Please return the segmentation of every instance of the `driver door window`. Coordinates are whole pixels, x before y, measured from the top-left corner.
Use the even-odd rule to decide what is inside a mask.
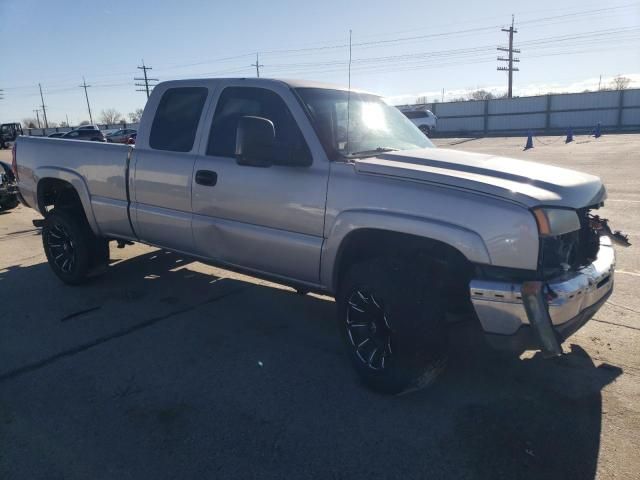
[[[276,146],[283,154],[280,158],[276,157],[274,161],[274,165],[311,165],[311,154],[295,121],[285,103],[276,93],[266,89],[242,87],[228,87],[222,93],[218,101],[212,124],[206,155],[235,158],[236,132],[240,118],[244,116],[256,116],[265,118],[274,123]],[[286,155],[285,152],[294,152],[293,155]]]

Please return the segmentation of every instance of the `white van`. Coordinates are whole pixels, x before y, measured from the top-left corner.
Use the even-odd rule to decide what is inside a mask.
[[[430,135],[432,131],[436,129],[437,118],[438,117],[425,107],[415,107],[410,106],[406,107],[398,107],[403,114],[408,118],[426,135]]]

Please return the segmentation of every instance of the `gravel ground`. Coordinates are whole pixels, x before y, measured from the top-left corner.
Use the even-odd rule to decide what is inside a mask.
[[[0,479],[314,478],[545,479],[640,479],[640,275],[640,135],[603,136],[600,140],[580,136],[568,146],[558,136],[535,139],[535,149],[523,152],[524,138],[437,139],[443,147],[499,154],[557,164],[601,175],[611,196],[603,212],[616,228],[629,232],[633,247],[619,250],[615,293],[594,319],[565,343],[566,356],[549,362],[530,352],[519,359],[498,358],[482,349],[460,349],[441,381],[435,387],[398,398],[371,394],[356,381],[342,349],[334,319],[334,302],[316,295],[301,296],[286,288],[201,264],[142,244],[110,251],[114,262],[106,274],[81,287],[68,287],[58,282],[44,260],[39,233],[30,223],[38,214],[22,207],[0,216]]]

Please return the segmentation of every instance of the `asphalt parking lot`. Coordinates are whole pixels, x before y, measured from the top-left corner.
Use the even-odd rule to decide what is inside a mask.
[[[142,244],[110,251],[113,262],[106,274],[81,287],[63,286],[46,265],[39,233],[30,222],[39,215],[23,207],[0,215],[0,479],[320,478],[567,479],[640,479],[640,254],[640,135],[606,135],[599,139],[580,137],[567,146],[559,136],[534,139],[535,149],[523,151],[524,138],[438,139],[439,146],[524,158],[573,168],[602,176],[610,195],[602,214],[631,237],[632,248],[619,249],[615,293],[593,320],[566,342],[564,357],[549,362],[532,353],[513,360],[487,354],[483,349],[458,350],[447,372],[434,388],[399,397],[379,396],[364,389],[357,381],[342,350],[331,299],[313,295],[300,296],[292,290],[208,266]],[[1,151],[0,158],[7,162],[9,152]]]

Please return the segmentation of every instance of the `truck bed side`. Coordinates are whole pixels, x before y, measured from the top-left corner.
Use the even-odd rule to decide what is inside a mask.
[[[127,238],[134,238],[128,217],[127,176],[129,147],[124,145],[50,138],[24,137],[18,138],[16,152],[19,189],[26,203],[31,207],[44,213],[38,201],[38,189],[45,185],[47,180],[54,179],[70,183],[78,194],[83,205],[89,223],[96,234]]]

